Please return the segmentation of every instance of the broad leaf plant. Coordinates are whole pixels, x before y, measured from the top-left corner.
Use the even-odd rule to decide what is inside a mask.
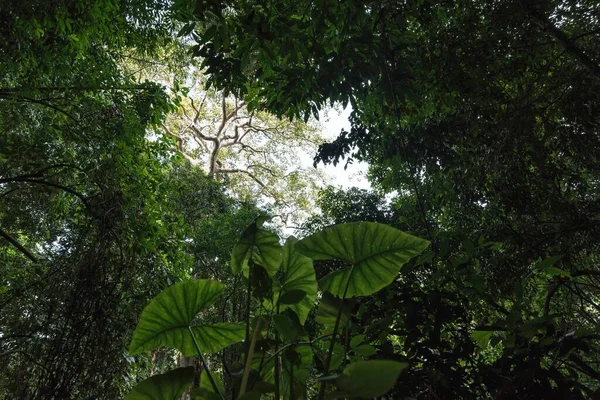
[[[348,327],[352,319],[352,302],[361,297],[372,296],[394,281],[403,265],[429,247],[429,242],[383,224],[362,222],[335,225],[300,240],[290,236],[281,246],[279,236],[262,227],[265,218],[258,218],[243,233],[233,251],[230,265],[233,275],[242,274],[246,285],[247,300],[246,320],[242,322],[214,322],[204,320],[202,312],[215,303],[226,287],[215,280],[200,279],[175,283],[156,296],[142,313],[129,349],[131,355],[166,347],[177,350],[184,356],[198,356],[202,363],[199,386],[193,389],[194,369],[190,367],[177,369],[142,381],[132,391],[126,399],[177,400],[187,393],[192,400],[224,400],[228,398],[217,371],[234,370],[232,366],[217,367],[206,362],[206,354],[219,352],[226,347],[242,342],[243,359],[234,377],[232,399],[305,399],[372,398],[383,395],[391,389],[408,363],[396,360],[384,360],[379,357],[375,341],[370,344],[364,334],[348,335]],[[312,260],[340,260],[345,266],[317,281]]]

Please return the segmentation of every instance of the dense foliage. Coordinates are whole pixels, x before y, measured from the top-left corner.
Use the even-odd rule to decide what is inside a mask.
[[[231,269],[235,275],[243,275],[246,279],[248,299],[245,323],[220,322],[207,324],[204,309],[214,303],[225,287],[214,280],[193,280],[172,285],[153,299],[143,312],[129,349],[133,354],[165,346],[175,348],[185,355],[197,354],[203,362],[199,388],[191,391],[190,396],[195,399],[225,399],[229,397],[220,381],[209,368],[204,353],[214,353],[245,338],[245,364],[223,366],[223,370],[239,369],[238,373],[232,372],[228,378],[233,381],[231,398],[254,399],[272,393],[277,398],[325,398],[328,382],[334,383],[338,390],[327,394],[328,398],[352,397],[369,398],[385,394],[391,389],[408,363],[390,360],[365,360],[379,352],[372,344],[387,341],[385,337],[370,338],[363,334],[364,327],[356,326],[359,331],[355,336],[352,328],[350,299],[374,295],[395,280],[401,267],[429,246],[428,242],[385,225],[368,222],[351,223],[332,226],[299,241],[293,237],[288,238],[282,248],[276,234],[262,228],[264,218],[260,217],[245,230],[232,252]],[[179,397],[194,381],[194,370],[179,369],[144,380],[128,395],[127,399],[158,398],[173,398],[159,393],[176,393]],[[318,281],[323,293],[313,322],[323,325],[321,329],[313,325],[310,333],[303,329],[317,298],[317,282],[311,260],[342,260],[347,264]],[[331,370],[342,367],[347,356],[353,362],[339,374],[329,374]],[[321,378],[316,381],[315,364],[321,364]],[[202,314],[202,323],[195,317]],[[255,307],[250,306],[253,297]]]
[[[352,104],[351,131],[343,131],[334,143],[323,145],[315,161],[336,162],[347,156],[369,161],[374,185],[392,195],[393,222],[433,240],[432,254],[402,287],[408,292],[369,315],[389,316],[389,309],[399,310],[398,318],[385,320],[384,326],[399,325],[402,343],[415,355],[415,378],[405,386],[412,397],[560,397],[591,396],[598,386],[596,335],[598,279],[598,114],[598,25],[598,2],[544,1],[463,2],[429,1],[389,2],[233,2],[215,4],[191,18],[199,27],[197,54],[203,58],[212,84],[245,94],[257,108],[266,108],[278,114],[298,117],[316,113],[327,102],[339,101]],[[471,348],[470,335],[482,349]],[[361,216],[360,205],[350,206]],[[347,221],[348,211],[338,216]]]
[[[3,23],[0,101],[0,311],[0,398],[119,398],[139,375],[151,370],[123,354],[143,304],[167,284],[210,268],[216,257],[226,257],[240,230],[256,216],[256,209],[232,201],[213,180],[168,156],[168,140],[147,140],[148,134],[174,107],[160,86],[151,82],[139,83],[126,76],[119,64],[125,55],[146,54],[169,39],[169,23],[155,16],[163,14],[158,3],[98,2],[91,9],[87,3],[4,2],[0,7]],[[204,228],[210,228],[204,236],[197,234]]]
[[[0,398],[77,398],[176,398],[192,386],[196,397],[286,398],[376,397],[431,399],[596,398],[600,392],[598,329],[600,323],[599,212],[600,4],[594,0],[477,1],[445,0],[374,1],[292,0],[120,0],[51,2],[6,0],[0,4],[0,366]],[[291,167],[297,162],[284,147],[317,138],[302,123],[335,102],[352,107],[351,128],[319,148],[314,165],[362,160],[369,163],[374,192],[326,188],[314,199],[313,174]],[[298,226],[299,243],[290,238],[281,250],[279,236],[263,227],[256,204],[265,193],[275,199],[276,212],[307,211],[315,201],[321,210]],[[400,230],[432,242],[430,247],[380,265],[359,263],[384,240],[372,233],[382,228],[393,237]],[[303,261],[307,282],[287,292],[291,254]],[[139,338],[152,332],[152,317],[177,325],[172,337]],[[350,244],[344,241],[359,226],[380,228],[361,231],[371,239]],[[381,362],[381,388],[364,363]],[[252,186],[226,176],[228,170],[242,170]],[[263,139],[283,123],[277,116],[291,119],[272,141]],[[260,139],[242,142],[237,133],[246,128]],[[197,109],[207,92],[216,107]],[[203,301],[190,295],[211,286]],[[192,76],[211,88],[193,88]]]

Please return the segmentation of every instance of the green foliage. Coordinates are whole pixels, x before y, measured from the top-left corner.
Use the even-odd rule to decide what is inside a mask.
[[[194,343],[197,339],[203,352],[217,352],[230,345],[243,339],[244,327],[233,323],[223,323],[196,325],[192,324],[197,315],[216,301],[225,286],[215,281],[203,280],[196,280],[174,284],[154,298],[142,313],[140,321],[136,329],[128,352],[134,354],[164,346],[177,349],[186,356],[194,355],[197,351]]]
[[[317,320],[325,325],[324,335],[310,340],[305,329],[307,318],[317,299],[317,286],[311,259],[300,254],[297,248],[316,258],[325,256],[322,251],[311,250],[318,239],[318,233],[302,241],[290,237],[286,242],[280,262],[271,277],[249,275],[247,293],[255,295],[257,309],[251,310],[248,302],[245,366],[240,372],[242,380],[234,385],[233,396],[238,399],[253,398],[260,399],[264,393],[274,393],[277,398],[293,399],[310,397],[311,386],[318,384],[312,344],[330,336],[330,350],[323,355],[327,359],[323,374],[345,364],[344,350],[336,334],[339,326],[348,326],[350,310],[327,290],[322,295]],[[214,281],[193,280],[173,285],[161,292],[144,310],[130,346],[130,353],[153,350],[162,345],[180,350],[185,355],[192,354],[195,334],[202,338],[196,344],[196,351],[203,361],[203,368],[212,385],[212,389],[205,384],[192,392],[192,398],[212,399],[223,398],[223,392],[216,384],[202,353],[224,347],[221,343],[229,337],[215,329],[209,334],[201,334],[203,327],[190,327],[194,317],[218,297],[224,286]],[[384,248],[391,255],[384,264],[372,265],[362,275],[368,279],[379,276],[396,262],[395,277],[403,264],[426,248],[428,243],[382,224],[353,223],[334,226],[323,232],[329,238],[332,232],[338,232],[337,241],[329,240],[326,257],[353,261],[358,265],[366,259],[380,257]],[[358,359],[352,361],[335,381],[345,397],[372,397],[385,394],[392,388],[400,372],[409,364],[392,361],[362,361]],[[263,218],[258,218],[242,234],[238,244],[234,247],[232,260],[238,267],[233,269],[234,274],[239,273],[244,262],[251,268],[263,268],[276,258],[265,255],[279,250],[277,236],[261,227]],[[376,354],[374,347],[364,343],[365,335],[352,339],[351,348],[357,356],[367,358]],[[265,297],[254,287],[262,285],[262,279],[270,279],[274,289],[273,307],[267,310],[263,308]],[[324,399],[328,377],[321,379],[320,399]],[[361,241],[354,240],[353,235],[360,235]],[[256,317],[250,322],[251,311]],[[268,315],[256,314],[268,310]],[[332,392],[330,396],[337,396],[338,392]],[[380,291],[374,288],[369,294]]]
[[[600,375],[598,371],[598,338],[587,340],[574,355],[557,350],[572,332],[598,326],[598,198],[599,164],[598,114],[590,111],[600,107],[597,2],[556,1],[448,2],[441,1],[293,2],[286,0],[249,3],[231,0],[187,17],[205,28],[198,34],[196,51],[210,74],[209,83],[244,96],[252,106],[288,116],[309,118],[329,102],[352,105],[351,127],[331,143],[323,145],[315,161],[338,163],[346,157],[368,161],[373,185],[393,197],[391,204],[371,210],[372,198],[349,192],[331,200],[320,217],[313,217],[306,226],[316,230],[335,222],[346,222],[363,213],[372,221],[386,222],[432,240],[432,250],[421,259],[402,268],[402,280],[357,306],[381,329],[390,332],[387,352],[415,357],[398,397],[443,396],[450,398],[525,398],[529,396],[579,398],[597,396]],[[488,347],[480,352],[473,349],[472,327],[492,329]],[[314,264],[319,278],[339,269],[339,263],[323,261]]]
[[[279,268],[281,261],[282,254],[278,236],[271,232],[261,228],[263,221],[259,218],[256,222],[248,227],[244,232],[241,239],[235,247],[232,253],[231,266],[233,273],[236,274],[242,271],[247,278],[249,274],[249,263],[261,265],[267,272],[269,276],[273,276]]]
[[[350,319],[351,311],[351,307],[342,300],[328,292],[324,292],[320,300],[318,310],[314,320],[324,326],[324,331],[327,333],[332,333],[337,320],[339,318],[341,326],[347,326]]]
[[[166,373],[153,376],[139,383],[125,398],[125,400],[179,400],[193,382],[194,376],[194,369],[190,367],[174,369]]]
[[[335,259],[347,261],[351,266],[330,274],[319,281],[322,290],[327,291],[341,298],[348,298],[372,295],[391,283],[397,275],[402,265],[421,252],[430,244],[426,241],[412,236],[390,227],[367,222],[359,222],[335,226],[310,236],[297,243],[298,250],[314,259],[321,260]]]
[[[316,300],[318,287],[314,270],[312,264],[312,260],[296,250],[298,240],[292,236],[287,239],[283,248],[283,261],[281,267],[281,272],[279,279],[275,279],[273,283],[273,304],[281,311],[287,309],[292,309],[296,314],[303,325]]]
[[[253,204],[239,204],[224,193],[223,186],[201,173],[189,172],[189,167],[170,156],[171,141],[154,133],[174,106],[160,84],[135,80],[121,66],[129,58],[154,57],[156,48],[171,41],[165,2],[128,1],[70,2],[6,2],[1,5],[0,84],[0,255],[0,319],[2,367],[0,374],[0,398],[122,398],[133,382],[172,362],[173,357],[162,350],[151,357],[123,357],[141,308],[166,285],[196,274],[206,274],[217,256],[227,257],[239,231],[258,214]]]
[[[394,385],[400,374],[404,369],[408,367],[408,363],[403,363],[392,361],[372,360],[352,363],[344,369],[341,376],[336,379],[336,384],[343,393],[342,397],[359,398],[372,398],[386,394]]]
[[[132,358],[122,354],[142,306],[167,285],[175,291],[198,278],[218,280],[228,288],[208,309],[189,308],[186,298],[158,298],[144,323],[173,323],[182,340],[159,331],[151,347],[167,344],[188,354],[197,353],[206,368],[192,380],[201,382],[192,397],[291,398],[371,396],[386,391],[389,398],[597,398],[600,390],[599,303],[599,138],[600,81],[597,1],[500,1],[484,2],[404,1],[184,1],[115,0],[52,2],[7,1],[0,5],[0,218],[0,398],[122,398],[133,382],[173,366],[174,351],[162,348]],[[338,164],[343,158],[367,160],[376,193],[326,188],[318,200],[322,212],[302,225],[315,235],[281,247],[279,238],[255,221],[236,246],[235,237],[259,214],[253,204],[232,200],[220,184],[172,154],[189,150],[164,128],[193,126],[165,117],[178,106],[183,114],[194,108],[184,97],[193,97],[184,70],[171,70],[156,84],[153,66],[175,53],[181,63],[181,49],[188,45],[201,62],[208,76],[208,84],[222,93],[214,122],[243,100],[247,107],[231,117],[242,127],[251,120],[276,121],[266,111],[290,118],[315,118],[328,102],[352,106],[351,128],[321,147],[315,161]],[[262,143],[269,131],[241,151],[221,151],[224,158],[254,168],[254,187],[241,187],[239,178],[217,174],[216,156],[210,172],[248,199],[258,191],[272,194],[274,210],[310,209],[314,173],[285,171],[282,166],[296,161],[283,145],[314,140],[306,126],[289,121],[290,134]],[[147,380],[137,388],[157,394],[154,386],[172,381],[169,374]],[[414,244],[388,258],[397,236]],[[426,242],[399,234],[396,228],[430,239],[432,246],[421,254]],[[394,226],[355,224],[323,230],[327,225],[363,221]],[[373,361],[390,373],[371,377]],[[162,80],[173,78],[173,94],[166,94]],[[250,338],[251,321],[265,322]],[[167,397],[179,396],[188,376]],[[186,46],[172,45],[176,34]],[[285,184],[275,184],[275,177],[286,176]],[[336,383],[342,391],[326,390]]]

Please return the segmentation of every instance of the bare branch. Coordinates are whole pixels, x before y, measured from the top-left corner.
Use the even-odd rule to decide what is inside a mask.
[[[218,137],[208,136],[202,133],[202,131],[197,127],[193,125],[190,125],[190,127],[194,132],[197,136],[204,140],[211,141],[216,143],[219,140]]]
[[[244,107],[245,103],[244,101],[237,104],[231,112],[231,113],[227,114],[226,105],[226,97],[223,95],[221,109],[222,107],[222,120],[216,134],[217,137],[221,136],[226,131],[226,127],[229,122],[235,117],[240,109]]]
[[[169,128],[165,125],[163,123],[163,128],[167,134],[177,139],[177,149],[179,152],[183,152],[183,138],[179,135],[172,133]]]
[[[256,182],[264,189],[268,189],[268,187],[259,179],[252,173],[249,171],[242,169],[221,169],[220,168],[219,173],[242,173],[247,175]]]
[[[233,145],[237,145],[241,146],[241,147],[239,151],[240,152],[249,150],[248,151],[254,154],[263,154],[267,152],[264,150],[258,150],[247,144],[238,141],[232,144]]]
[[[252,164],[248,165],[248,168],[255,169],[261,169],[268,172],[269,174],[275,178],[281,178],[281,176],[276,174],[272,169],[262,165],[258,164]]]

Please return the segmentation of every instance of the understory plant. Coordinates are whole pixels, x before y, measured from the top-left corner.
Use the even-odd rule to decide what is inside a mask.
[[[401,267],[429,246],[429,242],[383,224],[362,222],[334,225],[300,240],[290,236],[282,247],[277,234],[264,228],[265,217],[254,221],[244,232],[233,250],[230,264],[232,272],[245,283],[245,322],[206,322],[206,311],[223,293],[226,285],[213,280],[199,279],[175,283],[156,296],[142,313],[129,349],[131,355],[152,351],[162,347],[174,348],[184,356],[196,356],[201,362],[201,368],[185,367],[151,377],[139,383],[127,396],[127,400],[145,399],[166,400],[179,399],[185,395],[194,400],[257,399],[304,399],[371,398],[383,395],[389,391],[408,364],[402,360],[383,360],[377,349],[379,339],[364,334],[368,327],[352,325],[351,309],[365,297],[374,295],[397,279]],[[241,343],[240,360],[229,365],[217,365],[207,362],[207,355],[216,353],[236,343]],[[317,281],[313,264],[313,260],[334,260],[339,268]]]

